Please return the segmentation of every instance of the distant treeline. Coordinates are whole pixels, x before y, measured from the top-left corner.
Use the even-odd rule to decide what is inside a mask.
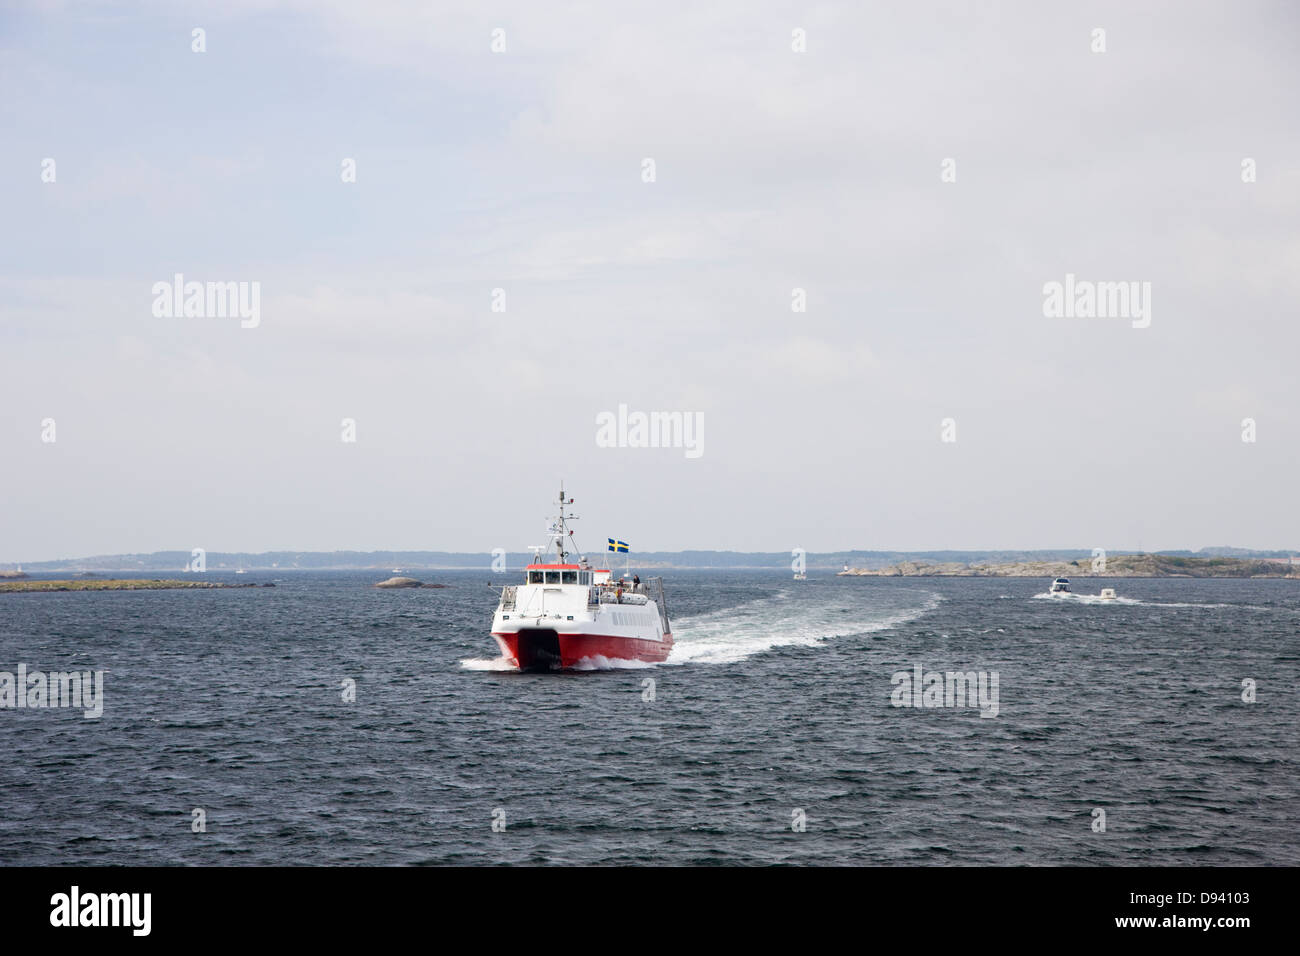
[[[492,569],[495,556],[489,552],[397,551],[276,552],[246,553],[209,551],[205,556],[207,571],[255,570],[436,569]],[[991,563],[1092,560],[1092,548],[1012,551],[867,551],[809,552],[804,556],[807,569],[882,568],[908,561]],[[671,552],[635,552],[610,558],[614,566],[623,567],[625,559],[633,566],[647,568],[790,569],[793,559],[791,552],[751,552],[694,550]],[[182,571],[191,560],[190,551],[165,551],[146,554],[110,555],[21,563],[24,570],[35,572],[90,570],[97,571]],[[1217,546],[1193,551],[1163,551],[1154,553],[1174,557],[1288,558],[1293,552],[1285,550],[1266,551]],[[517,570],[532,560],[531,552],[506,553],[505,566]],[[602,563],[607,552],[597,551],[587,554],[597,564]],[[1110,554],[1135,553],[1114,548]]]

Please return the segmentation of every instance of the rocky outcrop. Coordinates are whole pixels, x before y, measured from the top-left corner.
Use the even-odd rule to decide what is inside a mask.
[[[388,579],[374,585],[375,588],[384,589],[415,588],[425,587],[424,583],[417,579],[408,577],[399,577],[401,576]]]
[[[192,580],[144,579],[96,579],[37,580],[0,584],[0,593],[21,593],[82,591],[163,590],[186,589],[226,589],[256,587],[254,584],[233,584]]]
[[[1091,560],[989,564],[935,563],[906,561],[883,569],[850,569],[839,572],[839,576],[896,576],[1097,577],[1295,578],[1300,576],[1300,566],[1281,560],[1185,557],[1149,553],[1137,555],[1112,555],[1095,569]]]

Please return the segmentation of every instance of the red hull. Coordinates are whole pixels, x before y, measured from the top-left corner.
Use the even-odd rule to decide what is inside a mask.
[[[493,633],[506,659],[521,669],[573,668],[586,659],[601,657],[611,660],[624,660],[657,663],[667,659],[673,642],[671,634],[665,634],[663,642],[610,635],[563,633],[546,630],[526,630],[519,632]]]

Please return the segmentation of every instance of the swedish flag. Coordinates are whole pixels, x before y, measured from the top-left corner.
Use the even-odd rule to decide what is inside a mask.
[[[608,551],[613,552],[624,553],[629,552],[629,546],[624,542],[612,538],[608,538]]]

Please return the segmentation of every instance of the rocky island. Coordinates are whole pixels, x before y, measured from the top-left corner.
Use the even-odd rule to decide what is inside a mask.
[[[241,583],[237,584],[216,582],[157,579],[70,579],[66,580],[27,580],[19,582],[0,582],[0,593],[13,592],[119,591],[130,590],[210,589],[274,587],[274,584]]]
[[[384,589],[419,588],[433,589],[446,588],[447,585],[435,583],[425,583],[417,579],[406,577],[393,577],[374,585],[375,588]]]
[[[1300,578],[1300,564],[1293,564],[1287,559],[1247,559],[1227,557],[1186,557],[1147,553],[1109,556],[1102,563],[1091,560],[968,564],[959,562],[935,563],[920,561],[907,561],[879,569],[844,569],[838,576],[977,576],[1000,577],[1179,577],[1204,578]]]

